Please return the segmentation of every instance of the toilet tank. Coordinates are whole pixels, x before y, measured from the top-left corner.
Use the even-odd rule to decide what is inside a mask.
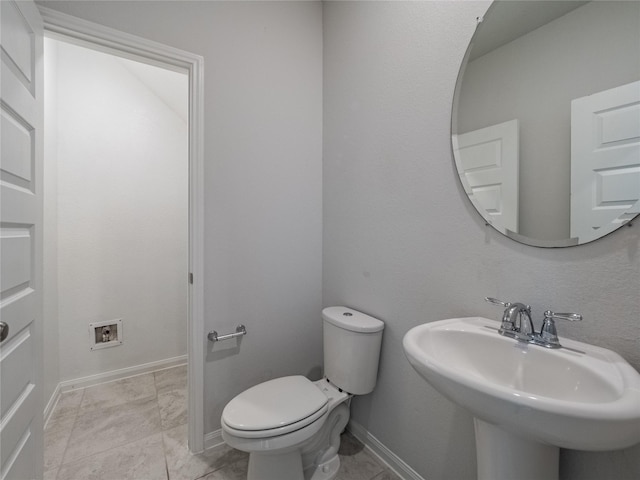
[[[381,343],[384,323],[380,320],[346,307],[335,306],[326,308],[322,310],[323,322],[324,372],[326,378],[335,385],[348,393],[360,395],[370,393],[374,388],[376,383]]]

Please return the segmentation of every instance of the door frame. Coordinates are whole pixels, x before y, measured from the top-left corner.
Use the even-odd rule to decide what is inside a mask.
[[[205,346],[204,323],[204,184],[203,180],[204,164],[204,60],[201,56],[110,28],[38,5],[44,24],[45,35],[60,36],[73,43],[164,68],[189,72],[189,117],[188,134],[189,198],[188,203],[189,215],[189,267],[188,336],[188,445],[191,453],[198,453],[204,450],[204,360]]]

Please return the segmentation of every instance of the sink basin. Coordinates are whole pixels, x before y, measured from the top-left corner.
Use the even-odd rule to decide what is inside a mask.
[[[625,448],[640,442],[640,374],[615,352],[580,342],[562,339],[563,348],[555,350],[519,342],[498,334],[499,322],[481,317],[469,317],[438,321],[413,327],[404,337],[403,344],[408,361],[422,377],[450,400],[467,409],[478,419],[502,430],[541,444],[581,450],[611,450]]]

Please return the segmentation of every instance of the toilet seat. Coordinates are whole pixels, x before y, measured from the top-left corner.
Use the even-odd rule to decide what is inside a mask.
[[[315,384],[303,376],[290,376],[270,380],[250,388],[232,399],[226,406],[222,414],[222,423],[224,428],[233,435],[243,438],[264,438],[282,435],[304,428],[327,414],[328,408],[328,398]]]

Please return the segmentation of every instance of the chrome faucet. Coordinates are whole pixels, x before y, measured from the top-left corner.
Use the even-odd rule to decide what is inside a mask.
[[[518,302],[503,302],[494,298],[486,297],[485,299],[487,302],[505,307],[502,319],[502,323],[499,332],[502,335],[511,337],[519,340],[526,341],[535,333],[531,317],[531,307]]]
[[[526,339],[535,333],[531,317],[531,307],[518,302],[514,303],[510,303],[508,307],[506,307],[502,320],[502,326],[512,326],[511,330],[503,331],[503,335],[507,334],[509,337],[511,332],[514,332],[516,337],[519,338]]]
[[[486,302],[505,307],[500,328],[498,332],[502,335],[517,339],[518,341],[530,343],[548,348],[561,348],[556,329],[554,319],[559,319],[571,321],[581,321],[583,317],[579,314],[573,313],[555,313],[549,310],[544,312],[544,318],[540,333],[536,333],[531,317],[531,307],[518,302],[503,302],[494,298],[489,297],[485,297]]]

